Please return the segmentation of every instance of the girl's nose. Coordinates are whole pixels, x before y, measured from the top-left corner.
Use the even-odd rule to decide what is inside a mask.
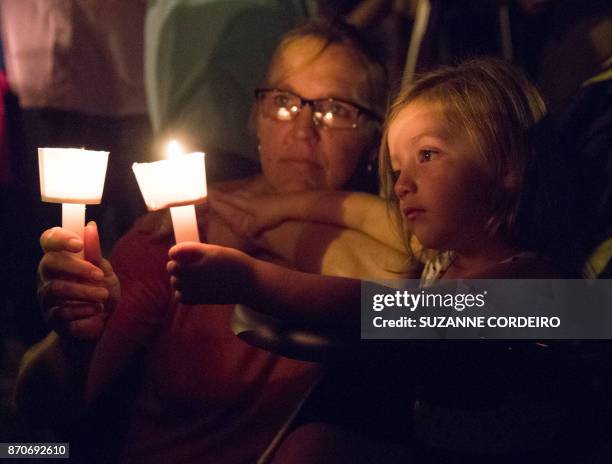
[[[416,183],[413,178],[408,169],[402,169],[398,178],[394,186],[394,190],[396,195],[399,199],[403,198],[407,194],[415,193],[417,189]]]

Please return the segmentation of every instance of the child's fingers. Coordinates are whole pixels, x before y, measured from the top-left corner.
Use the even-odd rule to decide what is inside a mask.
[[[206,253],[207,249],[207,245],[193,242],[185,242],[177,244],[170,248],[168,255],[169,259],[185,263],[194,262],[202,258]]]
[[[195,287],[196,289],[194,292],[193,284],[189,284],[187,280],[173,276],[170,276],[170,284],[173,291],[173,298],[177,301],[184,304],[190,305],[200,303],[202,303],[198,297],[201,289],[196,283]]]

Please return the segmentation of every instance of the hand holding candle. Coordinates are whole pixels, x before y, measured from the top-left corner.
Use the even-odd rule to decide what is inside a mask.
[[[194,204],[201,202],[206,198],[207,190],[205,172],[204,153],[197,153],[181,154],[177,143],[173,141],[168,145],[169,159],[148,163],[133,163],[133,170],[148,209],[153,211],[169,207],[172,219],[176,242],[191,241],[199,242],[199,237],[195,212]]]
[[[69,148],[38,148],[40,185],[42,201],[47,202],[62,203],[62,226],[75,233],[82,241],[85,222],[85,204],[100,204],[104,185],[109,152]]]

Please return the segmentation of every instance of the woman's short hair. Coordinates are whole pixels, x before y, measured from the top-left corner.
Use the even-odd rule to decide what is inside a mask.
[[[341,45],[352,49],[366,72],[367,80],[367,92],[366,99],[370,109],[378,113],[381,117],[385,114],[388,103],[389,83],[386,69],[375,51],[356,28],[340,20],[332,20],[316,19],[303,22],[285,34],[276,49],[270,62],[267,80],[287,47],[297,41],[306,38],[313,38],[321,40],[321,49],[311,57],[313,62],[328,48],[333,45]],[[348,74],[354,70],[347,70]]]

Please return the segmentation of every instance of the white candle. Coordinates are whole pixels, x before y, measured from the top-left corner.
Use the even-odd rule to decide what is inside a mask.
[[[83,235],[85,220],[85,204],[69,203],[62,203],[62,227],[71,231],[82,239]]]
[[[41,199],[45,202],[62,203],[62,227],[72,231],[82,240],[85,221],[85,204],[99,204],[101,201],[107,166],[109,152],[69,148],[38,148]]]
[[[188,205],[184,206],[171,207],[170,210],[175,238],[176,243],[179,243],[187,241],[192,241],[199,242],[199,234],[196,217],[195,209],[194,205]]]
[[[199,241],[198,231],[194,205],[203,201],[207,194],[205,171],[204,153],[197,152],[181,155],[177,142],[171,142],[168,147],[170,159],[162,160],[150,163],[134,163],[132,167],[137,179],[138,184],[148,209],[153,211],[169,207],[172,219],[176,242],[189,241]]]

